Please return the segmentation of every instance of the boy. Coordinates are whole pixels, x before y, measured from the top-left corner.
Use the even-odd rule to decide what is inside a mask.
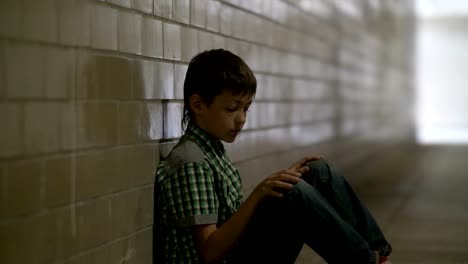
[[[372,217],[356,196],[344,178],[336,174],[325,160],[315,157],[307,157],[295,163],[289,168],[273,174],[260,183],[246,200],[242,202],[241,177],[227,156],[221,141],[233,142],[245,124],[248,109],[256,92],[256,80],[252,72],[242,59],[228,51],[220,49],[202,52],[192,59],[188,68],[184,85],[184,112],[183,125],[186,125],[185,133],[165,160],[158,166],[156,178],[156,215],[155,226],[158,263],[293,263],[305,242],[329,263],[382,263],[390,252],[390,246]]]

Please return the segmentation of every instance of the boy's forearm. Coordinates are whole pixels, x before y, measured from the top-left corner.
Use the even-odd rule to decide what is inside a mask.
[[[206,263],[215,263],[224,258],[234,245],[236,241],[240,238],[256,208],[261,199],[262,198],[252,193],[235,213],[228,220],[209,236],[208,240],[206,241],[204,250]]]

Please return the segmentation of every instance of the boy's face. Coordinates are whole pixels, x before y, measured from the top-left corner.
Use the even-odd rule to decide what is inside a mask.
[[[247,112],[252,102],[252,96],[248,95],[233,95],[232,93],[225,91],[220,95],[216,96],[210,106],[203,103],[201,103],[200,109],[196,115],[196,123],[209,134],[217,139],[227,142],[233,142],[242,129],[246,121]]]

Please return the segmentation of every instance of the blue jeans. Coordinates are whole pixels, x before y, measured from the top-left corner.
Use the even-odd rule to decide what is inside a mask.
[[[229,258],[228,263],[294,263],[304,243],[310,247],[328,263],[375,263],[375,251],[380,251],[382,255],[387,255],[391,252],[391,248],[378,225],[368,210],[355,193],[344,177],[339,175],[324,159],[313,161],[308,163],[310,171],[302,176],[302,180],[290,190],[285,192],[283,198],[267,198],[259,206],[242,236]]]

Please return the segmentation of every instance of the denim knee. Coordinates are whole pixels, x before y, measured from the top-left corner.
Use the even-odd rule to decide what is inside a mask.
[[[289,208],[293,207],[293,208],[297,207],[303,203],[306,197],[310,199],[309,196],[315,196],[319,195],[319,192],[312,186],[305,181],[306,180],[301,179],[299,182],[293,185],[293,188],[285,192],[284,193],[284,197],[281,199],[286,203]]]
[[[321,160],[315,160],[311,161],[306,164],[309,168],[309,172],[303,174],[303,179],[308,183],[314,186],[318,186],[320,184],[326,184],[330,182],[332,175],[331,168],[328,162],[324,159],[319,159]]]
[[[306,165],[307,166],[312,170],[313,169],[322,170],[326,168],[328,164],[327,165],[327,160],[323,159],[314,160],[307,162]]]

